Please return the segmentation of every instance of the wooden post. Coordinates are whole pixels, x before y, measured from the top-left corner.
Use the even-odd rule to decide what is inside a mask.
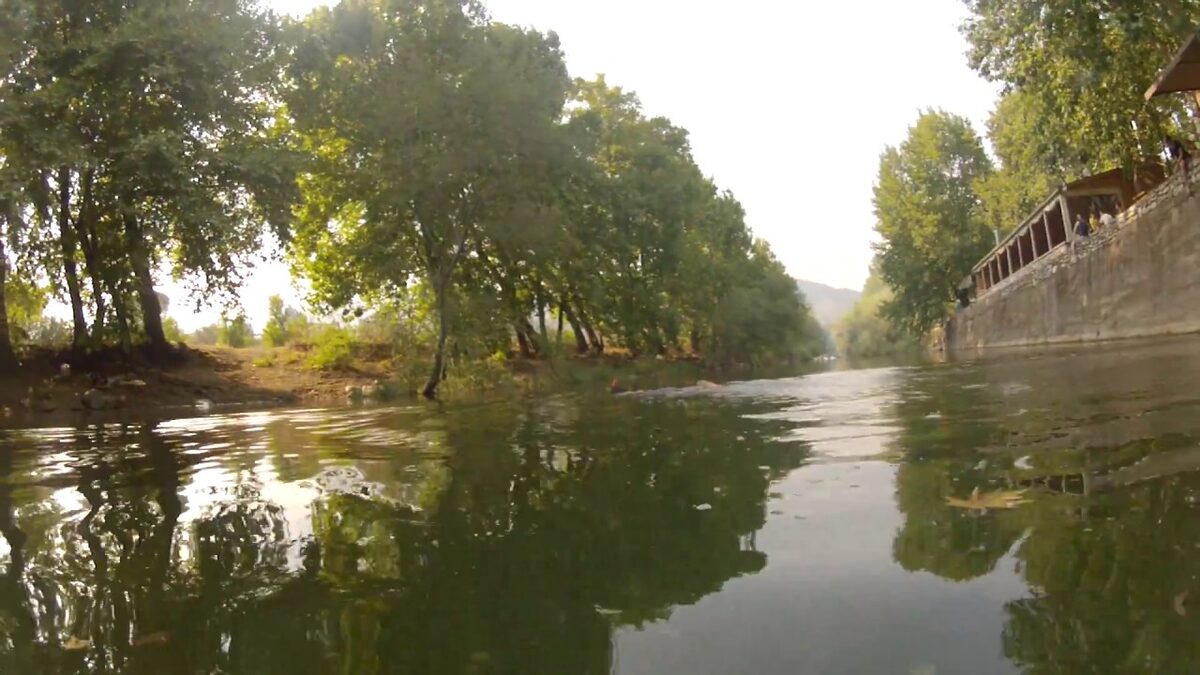
[[[1073,242],[1075,237],[1073,225],[1071,218],[1071,212],[1065,195],[1059,195],[1059,204],[1063,217],[1064,231],[1067,242]]]
[[[1048,222],[1048,215],[1043,211],[1041,220],[1047,247],[1047,253],[1054,248],[1053,240],[1050,233],[1050,228]]]

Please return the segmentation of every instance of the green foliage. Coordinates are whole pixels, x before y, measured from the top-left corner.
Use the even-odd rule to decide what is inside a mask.
[[[0,179],[0,209],[20,275],[45,276],[56,295],[70,303],[74,345],[117,338],[128,348],[136,331],[158,347],[165,344],[159,297],[154,288],[153,271],[165,265],[202,299],[234,293],[240,280],[243,261],[258,250],[264,222],[283,240],[295,189],[293,153],[286,148],[276,108],[280,49],[276,19],[252,2],[72,3],[13,0],[0,6],[5,46],[0,51],[0,154],[4,159]],[[84,305],[91,303],[91,327]]]
[[[636,97],[600,79],[569,81],[556,37],[491,22],[474,5],[445,0],[403,0],[390,12],[350,1],[312,13],[297,32],[288,107],[312,166],[301,182],[302,200],[291,255],[294,270],[310,279],[315,303],[327,310],[377,311],[359,330],[392,343],[404,354],[434,354],[425,392],[435,392],[452,360],[456,368],[516,344],[522,357],[546,356],[554,349],[543,316],[561,314],[578,351],[602,352],[610,344],[637,354],[662,354],[691,349],[716,360],[750,362],[802,358],[821,351],[822,337],[780,266],[764,245],[753,246],[740,203],[705,179],[691,155],[686,131],[664,119],[644,117]]]
[[[1081,176],[1086,169],[1079,159],[1070,157],[1060,137],[1045,132],[1046,113],[1030,94],[1014,91],[1002,97],[988,122],[988,135],[993,150],[1000,163],[1000,169],[979,181],[976,186],[981,202],[984,220],[988,226],[1003,235],[1023,222],[1057,186]]]
[[[1165,136],[1179,132],[1186,117],[1181,101],[1169,97],[1147,104],[1142,94],[1186,38],[1194,32],[1200,11],[1199,0],[1149,0],[1145,2],[1115,3],[1104,0],[966,0],[971,14],[962,28],[971,46],[969,64],[990,80],[1003,82],[1008,89],[1029,97],[1038,136],[1061,148],[1074,149],[1056,158],[1067,166],[1099,171],[1118,166],[1132,168],[1148,157],[1159,156]]]
[[[221,329],[220,324],[210,324],[210,325],[202,327],[193,332],[185,341],[189,344],[199,346],[209,346],[217,344]]]
[[[163,269],[184,282],[200,303],[234,299],[248,260],[268,231],[285,246],[295,274],[306,277],[315,307],[356,319],[371,312],[396,319],[380,333],[409,358],[432,357],[424,390],[431,395],[451,369],[498,352],[543,359],[561,351],[559,337],[566,335],[578,351],[665,355],[691,351],[712,361],[754,363],[807,357],[820,351],[820,333],[766,246],[754,244],[739,203],[705,177],[692,156],[687,131],[665,119],[645,116],[636,96],[601,79],[571,81],[556,35],[492,22],[481,4],[459,0],[346,0],[284,25],[253,1],[138,3],[62,3],[16,0],[0,4],[0,102],[0,243],[15,277],[45,279],[50,292],[72,308],[72,342],[80,347],[116,341],[127,348],[142,338],[155,346],[180,337],[154,288],[155,273]],[[269,345],[314,341],[308,319],[273,297],[263,339]],[[248,344],[249,329],[236,317],[193,337],[194,343]]]
[[[874,191],[876,229],[882,240],[876,247],[880,276],[893,292],[893,297],[882,304],[881,312],[892,324],[917,337],[945,320],[957,284],[988,249],[993,239],[984,223],[975,185],[992,174],[992,167],[979,138],[965,118],[937,111],[923,112],[900,147],[888,147],[881,157],[878,181]]]
[[[900,331],[880,313],[883,307],[894,296],[880,277],[876,262],[864,286],[862,295],[848,314],[835,325],[833,330],[835,343],[839,353],[847,357],[858,358],[881,356],[917,350],[917,343],[912,337]]]
[[[327,370],[335,370],[348,368],[353,361],[355,344],[354,335],[347,329],[335,326],[328,326],[321,332],[312,346],[312,353],[308,360],[308,365],[314,369]]]
[[[61,348],[71,344],[71,326],[68,322],[52,317],[40,317],[29,324],[25,330],[25,342],[29,345],[41,347]]]
[[[48,303],[48,294],[47,290],[30,281],[17,277],[10,276],[4,282],[4,296],[6,307],[8,324],[12,342],[18,346],[32,342],[32,333],[35,329],[44,327],[44,311]]]
[[[223,315],[219,324],[216,344],[236,348],[249,347],[254,341],[253,329],[244,313],[239,312],[231,318],[227,315]]]
[[[172,343],[181,343],[186,340],[177,322],[173,317],[168,316],[163,318],[163,328],[166,339]]]
[[[301,312],[291,307],[285,307],[280,295],[272,295],[269,299],[268,313],[269,317],[262,333],[262,339],[264,346],[271,347],[283,346],[293,341],[300,340],[305,340],[309,338],[308,318]]]
[[[713,337],[716,349],[724,361],[752,364],[812,358],[823,350],[823,338],[820,328],[802,303],[794,280],[774,257],[765,242],[757,241],[754,246],[754,257],[749,260],[742,271],[746,277],[729,291],[717,306],[714,322]]]

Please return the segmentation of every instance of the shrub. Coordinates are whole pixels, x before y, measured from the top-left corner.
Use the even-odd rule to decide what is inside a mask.
[[[313,368],[324,370],[344,369],[350,366],[354,355],[354,348],[355,342],[353,336],[348,330],[338,327],[328,327],[322,331],[313,344],[311,355],[308,360],[308,365]]]
[[[253,342],[254,337],[252,328],[244,314],[240,313],[233,318],[223,317],[218,331],[217,344],[230,347],[238,348],[247,346]]]
[[[200,328],[193,332],[187,339],[188,343],[194,345],[213,345],[217,344],[220,328],[218,324],[212,324]]]
[[[185,337],[180,328],[177,321],[173,317],[167,316],[162,318],[162,323],[165,336],[167,340],[173,343],[181,343],[185,341]]]

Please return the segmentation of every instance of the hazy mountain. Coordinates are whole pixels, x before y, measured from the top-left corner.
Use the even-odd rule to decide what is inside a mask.
[[[828,328],[849,312],[862,293],[858,291],[836,288],[815,282],[797,279],[797,284],[813,311],[815,317],[821,325]]]

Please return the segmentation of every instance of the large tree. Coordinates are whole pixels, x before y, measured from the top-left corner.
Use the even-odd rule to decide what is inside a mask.
[[[970,45],[969,64],[987,78],[1034,97],[1043,132],[1075,150],[1087,168],[1095,172],[1121,166],[1128,168],[1160,153],[1165,136],[1177,133],[1184,108],[1179,100],[1147,103],[1142,95],[1185,38],[1195,30],[1200,11],[1200,0],[1148,0],[1137,2],[1115,2],[1111,0],[965,0],[971,14],[962,27]]]
[[[992,237],[982,218],[975,185],[992,173],[992,167],[979,138],[966,118],[938,111],[926,111],[910,129],[906,140],[898,147],[888,147],[881,157],[878,179],[874,189],[874,204],[880,243],[876,245],[881,276],[895,295],[881,307],[884,315],[896,325],[917,336],[944,320],[957,283],[989,248]]]
[[[165,264],[175,276],[191,279],[203,298],[235,287],[244,264],[258,248],[263,221],[285,225],[293,190],[288,155],[280,145],[272,88],[278,80],[274,19],[250,0],[94,2],[13,0],[5,12],[24,17],[26,26],[23,57],[7,62],[2,136],[8,138],[12,170],[28,188],[31,218],[38,231],[49,280],[64,288],[72,309],[75,346],[81,346],[87,333],[84,305],[90,289],[96,336],[110,303],[116,311],[123,336],[130,332],[126,308],[130,295],[137,297],[143,334],[155,349],[167,347],[153,274]],[[89,290],[80,272],[91,278]]]
[[[1038,100],[1027,92],[1013,91],[1001,97],[987,124],[987,131],[993,152],[999,163],[996,171],[979,182],[977,187],[988,226],[1003,234],[1020,224],[1058,185],[1077,179],[1087,172],[1087,159],[1083,154],[1066,145]]]
[[[507,205],[509,192],[523,184],[523,172],[543,161],[566,96],[568,80],[556,37],[490,23],[479,5],[455,0],[388,0],[377,2],[346,2],[310,16],[292,73],[298,87],[291,108],[317,160],[304,186],[305,199],[294,256],[298,270],[313,278],[316,299],[327,305],[345,305],[357,297],[397,295],[418,278],[432,294],[438,328],[431,371],[422,393],[433,398],[445,373],[445,350],[455,309],[453,287],[460,262],[473,252],[472,242],[496,205]]]

